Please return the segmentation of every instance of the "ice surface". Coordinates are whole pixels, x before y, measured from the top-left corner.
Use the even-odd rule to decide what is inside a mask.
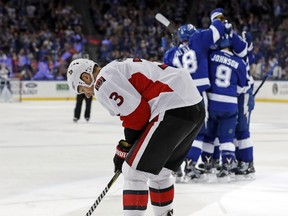
[[[121,123],[117,117],[112,117],[94,100],[92,107],[91,121],[87,124],[82,115],[79,123],[72,123],[75,101],[25,101],[21,103],[0,103],[0,216],[84,216],[114,174],[112,160],[116,144],[122,137]],[[273,215],[282,216],[288,216],[288,103],[263,103],[257,102],[252,117],[251,131],[255,147],[255,158],[256,180],[221,184],[178,184],[174,187],[176,191],[174,206],[175,216],[269,216]],[[122,215],[122,202],[121,197],[123,180],[121,175],[92,215],[101,216],[113,216]],[[153,216],[152,210],[149,205],[146,215]]]

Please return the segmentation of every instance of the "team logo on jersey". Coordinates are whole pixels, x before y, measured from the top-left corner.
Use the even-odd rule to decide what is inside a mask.
[[[98,92],[99,90],[99,89],[104,82],[106,81],[104,77],[102,76],[98,79],[97,80],[95,86],[95,88]]]

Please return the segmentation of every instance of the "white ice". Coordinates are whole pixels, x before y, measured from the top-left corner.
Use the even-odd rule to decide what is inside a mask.
[[[0,103],[0,216],[84,216],[114,174],[112,159],[114,155],[115,146],[119,139],[123,138],[120,120],[116,117],[112,117],[94,100],[90,123],[86,123],[82,117],[77,124],[72,121],[75,101],[39,101],[29,102],[25,101],[21,103]],[[175,215],[180,216],[277,216],[288,216],[288,103],[263,103],[257,102],[252,117],[251,131],[255,147],[255,158],[256,180],[221,184],[177,184],[175,188],[176,192],[174,206]],[[121,175],[92,215],[101,216],[122,216],[122,202],[121,197],[123,180]],[[145,215],[153,216],[150,205]]]

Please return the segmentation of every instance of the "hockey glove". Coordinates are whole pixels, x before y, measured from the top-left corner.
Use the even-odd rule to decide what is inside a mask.
[[[248,46],[248,51],[252,51],[253,47],[253,37],[251,33],[249,32],[243,31],[242,34],[242,38],[247,42]]]
[[[231,38],[233,34],[232,28],[232,24],[227,21],[229,20],[226,20],[224,21],[225,33],[228,34]]]
[[[122,173],[122,168],[123,162],[124,162],[127,155],[130,150],[132,145],[131,145],[124,140],[120,140],[116,148],[116,151],[115,155],[113,159],[114,165],[114,172],[117,172],[115,171],[120,170]]]

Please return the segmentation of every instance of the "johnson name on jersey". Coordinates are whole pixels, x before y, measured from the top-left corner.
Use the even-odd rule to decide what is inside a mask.
[[[247,80],[246,65],[242,58],[235,56],[232,52],[224,50],[219,50],[211,52],[210,57],[210,77],[211,87],[208,92],[209,108],[210,109],[222,111],[232,111],[237,110],[237,98],[238,94],[242,91],[243,87],[247,85]]]

